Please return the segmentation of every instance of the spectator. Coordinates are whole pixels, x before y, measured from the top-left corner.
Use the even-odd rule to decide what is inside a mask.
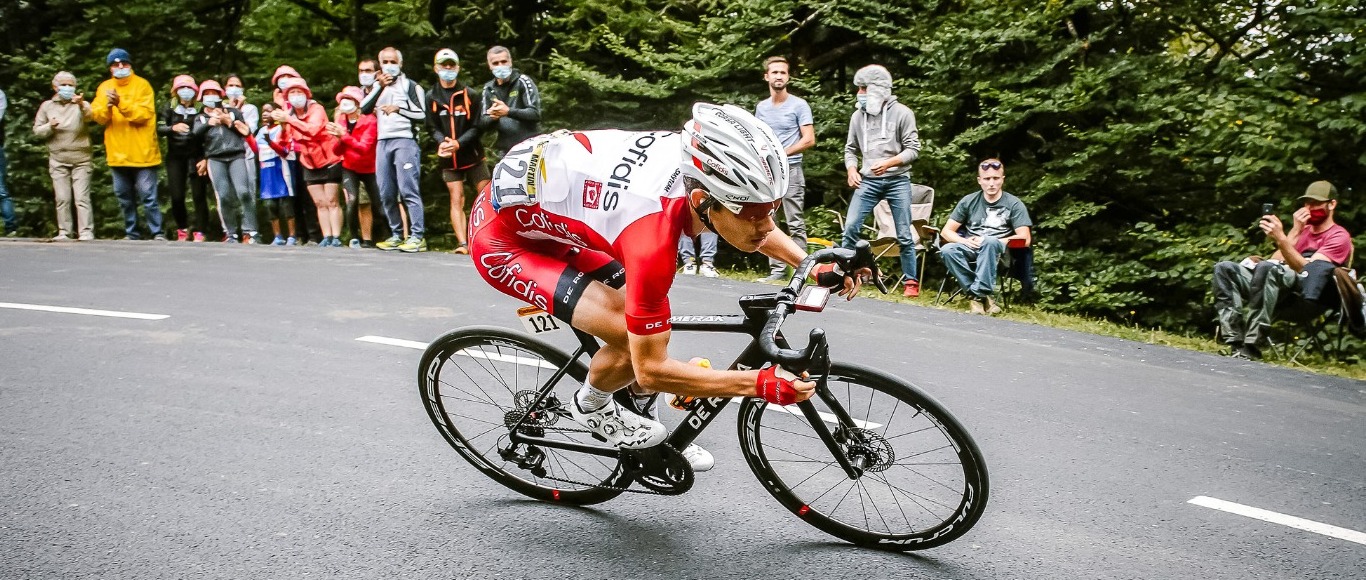
[[[49,172],[55,193],[58,229],[53,241],[68,241],[74,234],[82,241],[94,240],[90,186],[92,150],[87,124],[92,120],[92,107],[76,92],[77,78],[71,73],[63,70],[54,76],[52,83],[55,95],[40,105],[34,121],[33,132],[41,140],[45,141],[49,152]],[[73,227],[72,211],[73,201],[75,208],[75,227]]]
[[[198,86],[193,76],[181,74],[175,77],[172,84],[172,101],[159,111],[157,119],[157,133],[166,139],[165,165],[167,174],[167,184],[171,201],[171,212],[177,223],[176,240],[183,241],[191,240],[191,229],[186,208],[186,188],[188,183],[195,205],[195,222],[193,226],[193,240],[200,242],[204,241],[208,217],[208,202],[206,196],[207,178],[197,170],[204,157],[200,138],[190,134],[195,118],[198,114],[195,104],[198,97]]]
[[[358,78],[359,86],[363,94],[368,96],[376,87],[375,83],[377,79],[378,65],[374,59],[365,58],[358,62]]]
[[[439,80],[428,93],[426,107],[427,123],[438,146],[438,157],[450,160],[448,167],[443,162],[442,175],[450,196],[450,213],[453,230],[457,243],[454,254],[468,254],[467,221],[464,209],[464,187],[467,181],[477,194],[490,182],[490,174],[486,165],[477,121],[482,113],[480,101],[470,98],[470,89],[458,79],[459,63],[457,52],[450,49],[440,49],[434,59],[434,68]]]
[[[225,232],[225,242],[259,244],[255,197],[248,174],[253,169],[248,166],[244,152],[246,148],[244,138],[251,133],[239,109],[223,106],[224,91],[216,81],[209,79],[200,84],[199,91],[203,109],[194,119],[193,135],[201,141],[208,168],[208,173],[217,198],[220,215]]]
[[[107,161],[113,177],[113,188],[123,211],[126,239],[140,239],[137,221],[137,208],[139,201],[144,209],[146,222],[155,240],[166,241],[162,229],[162,216],[157,200],[157,168],[161,162],[161,154],[157,142],[155,100],[150,83],[134,74],[129,52],[115,47],[106,58],[112,78],[101,83],[91,104],[94,121],[105,126],[104,137]]]
[[[502,46],[494,46],[487,51],[487,61],[494,78],[483,86],[481,102],[483,113],[479,118],[481,131],[498,133],[492,149],[500,160],[511,147],[525,139],[538,134],[541,115],[540,95],[536,85],[532,79],[513,68],[509,49]]]
[[[1032,221],[1024,204],[1015,196],[1003,191],[1004,167],[1000,160],[992,158],[979,163],[977,181],[982,190],[965,196],[957,203],[945,224],[941,236],[948,243],[941,248],[941,257],[949,273],[953,276],[970,300],[971,311],[976,314],[995,314],[1001,311],[992,298],[996,279],[998,259],[1006,249],[1009,240],[1022,239],[1027,246],[1031,241]],[[975,269],[968,266],[975,259]]]
[[[303,79],[292,79],[285,93],[290,105],[287,109],[276,109],[272,113],[274,119],[285,125],[291,139],[302,146],[301,162],[304,168],[304,178],[309,194],[313,199],[323,237],[321,245],[325,247],[343,247],[340,239],[343,213],[337,201],[342,179],[342,158],[335,152],[337,139],[326,131],[328,117],[325,108],[313,98],[311,91]]]
[[[804,207],[804,174],[802,164],[802,152],[815,144],[813,118],[810,106],[804,99],[790,94],[787,89],[790,78],[788,61],[782,56],[773,56],[764,61],[765,73],[764,77],[770,92],[770,97],[758,103],[755,108],[755,116],[771,128],[785,148],[789,167],[788,191],[782,202],[782,210],[788,229],[789,236],[802,248],[806,248],[806,228],[803,215]],[[760,282],[777,282],[786,280],[785,272],[786,264],[779,260],[770,258],[770,274]]]
[[[8,237],[17,237],[17,222],[13,204],[6,184],[7,158],[4,150],[5,144],[4,130],[5,120],[5,114],[8,107],[7,97],[4,92],[0,89],[0,216],[3,220],[4,228]]]
[[[360,87],[345,87],[336,97],[338,104],[334,122],[328,124],[327,131],[336,138],[335,152],[342,157],[343,179],[342,184],[346,199],[345,220],[352,234],[350,247],[374,248],[372,233],[373,219],[371,200],[379,197],[375,177],[375,159],[377,122],[374,115],[361,115],[358,104],[365,98]]]
[[[1216,314],[1223,339],[1230,347],[1230,356],[1254,359],[1261,358],[1260,344],[1272,322],[1277,306],[1289,303],[1291,295],[1319,282],[1318,276],[1332,276],[1332,266],[1346,266],[1352,254],[1352,239],[1347,230],[1333,221],[1337,204],[1337,189],[1328,181],[1318,181],[1309,185],[1304,195],[1298,198],[1302,205],[1293,215],[1293,224],[1288,234],[1278,216],[1269,213],[1261,218],[1259,226],[1277,248],[1269,260],[1251,255],[1240,263],[1225,261],[1216,264],[1213,277]]]
[[[377,82],[378,64],[376,60],[367,58],[358,62],[358,79],[363,95],[368,97],[378,86]],[[405,239],[409,234],[407,210],[402,204],[398,202],[397,207],[403,227],[400,237]],[[372,228],[381,232],[388,229],[387,218],[373,223]],[[376,192],[370,192],[371,199],[377,203],[380,199]],[[383,238],[387,239],[390,234],[374,235],[375,239]]]
[[[305,245],[311,240],[317,244],[322,244],[324,237],[317,218],[318,212],[311,195],[294,195],[292,199],[294,204],[295,228],[294,235],[300,245]],[[295,80],[303,80],[300,74],[290,65],[280,65],[272,75],[273,99],[276,111],[290,111],[284,88]],[[287,139],[292,148],[285,161],[290,167],[287,173],[292,179],[292,190],[297,193],[306,191],[307,187],[304,178],[304,168],[301,163],[302,143],[293,139]]]
[[[911,198],[910,163],[917,160],[920,144],[914,113],[907,107],[897,102],[892,92],[892,77],[883,66],[869,64],[855,73],[854,83],[859,89],[857,95],[858,107],[852,116],[845,151],[845,159],[849,186],[855,188],[847,215],[841,245],[850,249],[858,240],[863,221],[881,199],[887,199],[892,211],[900,253],[901,277],[906,298],[919,296],[915,245],[911,227]],[[860,153],[862,157],[862,170],[859,166]]]
[[[402,54],[394,47],[387,47],[378,53],[381,71],[377,78],[379,89],[367,95],[361,110],[363,114],[377,114],[376,176],[379,187],[382,206],[393,235],[387,240],[377,244],[378,249],[411,252],[427,251],[427,243],[424,237],[424,215],[419,186],[420,168],[420,152],[416,138],[416,122],[425,121],[423,88],[402,73]],[[402,231],[401,215],[398,210],[399,197],[407,210],[410,232],[406,240],[399,237],[398,232]]]
[[[679,254],[683,264],[682,275],[701,275],[708,278],[717,278],[718,274],[714,266],[714,258],[717,251],[718,235],[711,231],[703,231],[696,238],[689,236],[685,231],[679,240]],[[700,241],[701,264],[699,268],[694,241]]]
[[[290,154],[289,145],[285,143],[283,127],[275,121],[271,112],[275,110],[274,103],[266,103],[261,107],[262,125],[255,135],[260,171],[260,193],[263,209],[262,213],[272,224],[275,235],[272,246],[294,246],[298,242],[294,234],[293,202],[289,198],[295,195],[286,157]]]
[[[245,97],[243,80],[237,74],[230,74],[224,82],[225,97],[224,102],[225,107],[236,109],[241,112],[244,121],[250,132],[243,138],[246,145],[245,154],[248,168],[249,186],[252,191],[257,191],[257,145],[255,139],[255,135],[260,125],[260,112],[257,106],[248,102]]]

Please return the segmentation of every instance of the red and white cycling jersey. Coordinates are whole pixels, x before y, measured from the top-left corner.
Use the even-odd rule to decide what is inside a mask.
[[[520,143],[496,166],[490,187],[481,195],[471,215],[471,249],[481,274],[495,288],[556,314],[556,302],[572,307],[586,282],[581,274],[588,273],[581,258],[572,264],[561,250],[572,247],[606,255],[586,267],[615,260],[625,269],[627,329],[636,334],[651,334],[668,330],[669,307],[667,295],[675,274],[677,241],[692,220],[679,168],[682,154],[679,134],[671,132],[635,132],[603,130],[543,136]],[[531,205],[514,204],[535,199]]]

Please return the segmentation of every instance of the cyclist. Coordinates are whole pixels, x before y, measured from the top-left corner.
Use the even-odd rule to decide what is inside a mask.
[[[675,250],[680,234],[695,235],[705,226],[743,252],[760,252],[795,266],[806,252],[777,228],[772,217],[788,188],[788,165],[783,148],[768,126],[737,106],[697,103],[682,132],[603,130],[543,135],[516,144],[493,170],[493,182],[480,193],[471,215],[470,245],[474,263],[485,281],[498,290],[537,307],[606,343],[590,361],[588,378],[570,406],[573,419],[618,447],[637,449],[663,443],[668,431],[657,419],[654,397],[661,392],[698,397],[758,396],[784,406],[812,396],[815,383],[804,381],[774,365],[760,370],[714,370],[668,358],[670,309],[667,294],[675,275]],[[707,451],[692,445],[683,452],[695,469],[703,472],[715,463]],[[858,276],[845,278],[841,295],[851,299],[860,285]],[[634,381],[637,397],[612,396]]]

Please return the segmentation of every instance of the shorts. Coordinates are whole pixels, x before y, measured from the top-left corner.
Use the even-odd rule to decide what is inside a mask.
[[[306,167],[303,170],[305,183],[309,185],[328,184],[340,184],[342,181],[342,167],[340,163],[336,163],[317,169],[310,169]]]
[[[544,310],[566,323],[572,323],[574,308],[587,287],[594,279],[619,290],[625,283],[625,270],[621,264],[605,253],[552,240],[532,240],[516,234],[519,229],[510,211],[495,212],[488,200],[489,192],[487,186],[479,195],[471,212],[469,242],[472,259],[481,277],[496,290]]]
[[[272,198],[263,200],[261,205],[264,209],[266,219],[274,221],[281,220],[288,220],[294,218],[294,201],[287,198]],[[289,235],[286,231],[285,235]]]
[[[489,170],[485,164],[481,162],[471,167],[464,170],[459,170],[448,168],[442,169],[442,177],[444,182],[451,183],[465,181],[473,187],[477,187],[480,183],[491,180],[491,175]]]

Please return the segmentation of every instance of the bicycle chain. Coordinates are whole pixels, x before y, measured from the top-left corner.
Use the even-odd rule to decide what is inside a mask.
[[[601,483],[591,483],[557,477],[548,474],[545,476],[537,476],[543,479],[576,485],[586,487],[641,494],[648,495],[671,495],[665,493],[644,488],[635,488],[629,487],[631,483],[635,483],[635,479],[631,478],[627,486],[621,486],[605,485]],[[557,428],[553,429],[546,429],[547,432],[552,431],[563,433],[580,433],[592,435],[592,431],[585,429],[563,428]]]

